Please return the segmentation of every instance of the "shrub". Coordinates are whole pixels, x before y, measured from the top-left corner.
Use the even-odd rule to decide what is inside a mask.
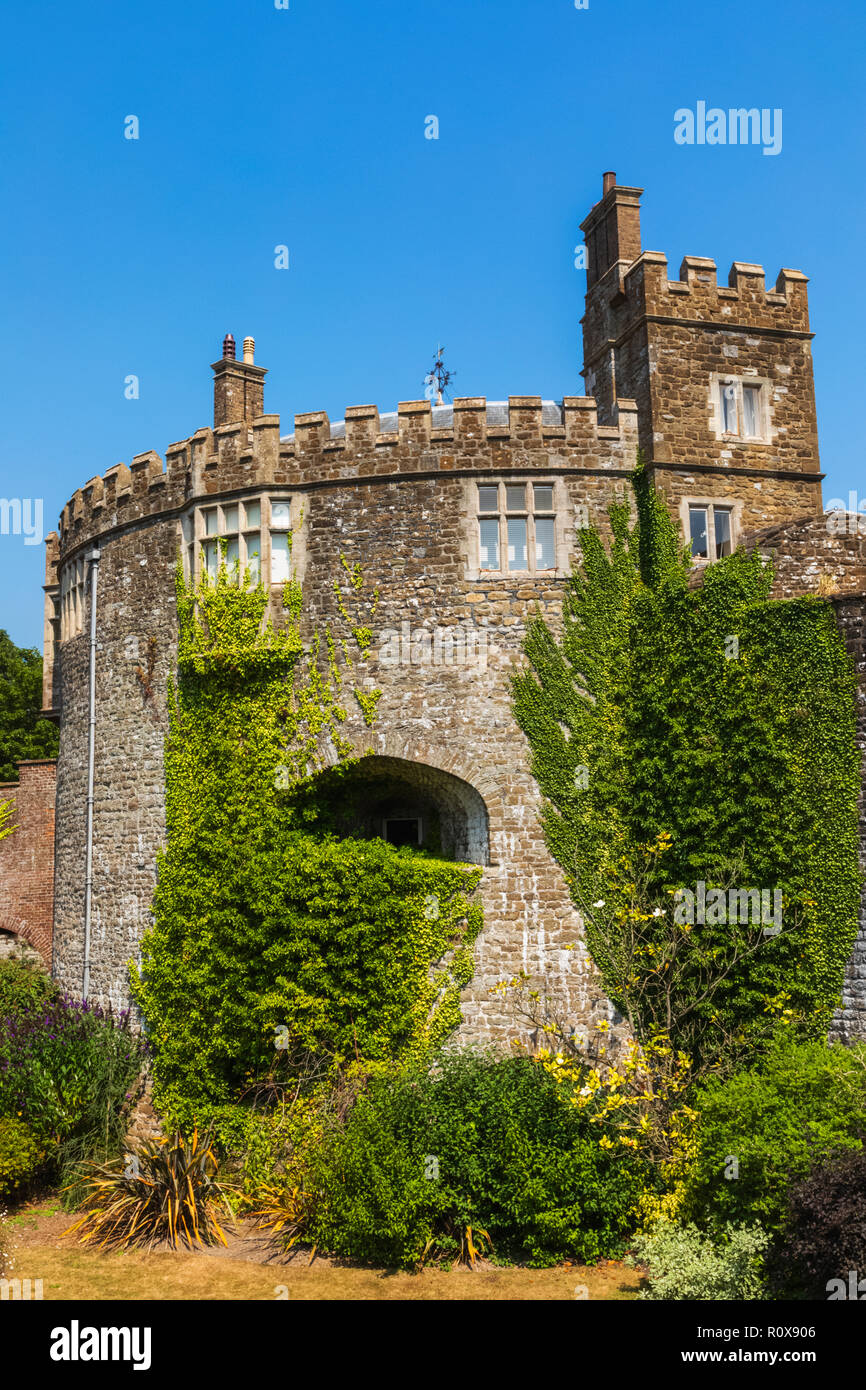
[[[134,987],[155,1045],[155,1091],[159,1104],[187,1124],[202,1105],[226,1103],[249,1071],[259,1075],[271,1061],[279,1031],[318,1054],[385,1060],[437,1043],[460,1022],[459,995],[473,971],[469,944],[480,926],[480,908],[470,900],[481,874],[476,868],[424,858],[377,841],[321,839],[294,833],[284,837],[281,849],[251,856],[248,844],[222,850],[219,883],[200,893],[192,913],[175,907],[175,892],[187,892],[195,873],[191,859],[179,887],[167,858],[156,896],[156,926],[142,940],[143,974]]]
[[[849,1297],[849,1275],[853,1270],[858,1281],[866,1277],[866,1150],[835,1157],[827,1163],[817,1165],[806,1179],[794,1187],[790,1195],[787,1221],[768,1258],[768,1270],[772,1289],[781,1298],[819,1299],[828,1297],[832,1280],[843,1280],[842,1297]]]
[[[4,1020],[30,1014],[60,997],[60,992],[51,977],[43,970],[15,959],[0,961],[0,1030]]]
[[[115,1159],[102,1165],[93,1165],[85,1184],[90,1205],[85,1215],[64,1234],[78,1233],[82,1244],[94,1240],[101,1247],[128,1248],[136,1246],[150,1247],[165,1240],[175,1250],[179,1239],[185,1246],[227,1244],[216,1213],[226,1200],[217,1180],[218,1162],[209,1141],[194,1134],[188,1142],[180,1134],[142,1145],[137,1154]]]
[[[641,1237],[635,1242],[629,1263],[646,1265],[649,1287],[639,1294],[640,1298],[656,1300],[694,1300],[698,1301],[755,1300],[764,1297],[764,1285],[762,1273],[763,1255],[770,1239],[759,1226],[724,1227],[720,1243],[715,1243],[692,1224],[682,1225],[663,1221],[652,1233]]]
[[[384,1265],[416,1266],[428,1258],[451,1259],[480,1245],[492,1249],[499,1261],[517,1259],[541,1266],[566,1258],[589,1262],[621,1253],[633,1222],[633,1211],[642,1187],[641,1163],[606,1139],[606,1132],[592,1125],[590,1114],[564,1101],[557,1080],[532,1059],[463,1054],[443,1058],[432,1072],[408,1071],[395,1078],[374,1078],[341,1127],[335,1128],[308,1156],[308,1180],[317,1198],[310,1228],[312,1239],[331,1253]]]
[[[27,1125],[15,1118],[0,1116],[0,1195],[13,1193],[35,1175],[44,1157],[44,1149]]]
[[[39,1138],[48,1143],[64,1184],[69,1182],[76,1166],[86,1159],[105,1158],[119,1149],[124,1137],[127,1099],[148,1054],[145,1040],[131,1031],[127,1014],[118,1018],[96,1006],[62,997],[40,1000],[37,993],[29,1003],[19,997],[15,1009],[0,1017],[0,1116],[21,1117]]]
[[[814,1043],[793,1044],[780,1038],[758,1066],[702,1087],[695,1102],[700,1117],[697,1150],[687,1182],[682,1211],[684,1218],[718,1232],[726,1223],[758,1223],[771,1233],[780,1231],[785,1218],[789,1188],[807,1176],[817,1160],[840,1150],[861,1150],[861,1134],[866,1128],[866,1049]]]

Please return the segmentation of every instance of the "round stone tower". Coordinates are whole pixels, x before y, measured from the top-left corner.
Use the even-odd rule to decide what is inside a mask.
[[[536,609],[555,615],[576,554],[579,529],[590,522],[604,526],[608,504],[622,495],[636,454],[637,424],[633,402],[619,401],[614,424],[599,428],[593,399],[517,397],[496,403],[473,397],[440,407],[414,400],[381,417],[375,406],[355,406],[333,425],[324,413],[297,415],[293,435],[281,435],[279,416],[262,414],[263,369],[255,365],[250,339],[239,362],[230,336],[215,367],[215,424],[168,448],[165,461],[148,452],[89,481],[62,511],[59,542],[50,544],[48,684],[61,724],[56,821],[55,973],[65,986],[80,993],[87,959],[91,995],[120,1007],[128,1004],[127,966],[149,921],[157,851],[164,841],[163,743],[166,732],[166,685],[176,660],[175,568],[180,558],[188,572],[216,565],[220,542],[271,589],[276,622],[289,567],[303,585],[306,620],[313,626],[336,618],[333,582],[344,560],[361,565],[380,592],[367,680],[382,693],[372,728],[351,713],[345,733],[365,759],[370,785],[368,831],[400,843],[426,843],[434,825],[443,854],[483,865],[485,926],[477,948],[478,968],[464,1004],[466,1037],[491,1037],[508,1030],[504,1007],[490,987],[523,969],[544,975],[576,1018],[584,1017],[598,992],[578,943],[581,929],[562,875],[544,847],[524,740],[511,714],[509,676],[519,655],[526,620]],[[86,935],[91,576],[97,572],[94,650],[94,757],[89,944]]]

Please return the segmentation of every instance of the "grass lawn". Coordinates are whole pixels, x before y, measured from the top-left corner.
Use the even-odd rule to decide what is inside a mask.
[[[488,1264],[474,1269],[426,1270],[419,1274],[371,1269],[318,1259],[310,1265],[304,1253],[287,1262],[272,1259],[261,1238],[245,1230],[230,1238],[229,1247],[206,1252],[101,1253],[83,1248],[72,1238],[61,1234],[76,1218],[60,1211],[58,1204],[44,1201],[23,1207],[8,1217],[3,1230],[13,1261],[7,1277],[42,1281],[44,1300],[272,1300],[276,1299],[307,1300],[575,1300],[584,1285],[590,1299],[632,1299],[641,1280],[636,1272],[613,1262],[591,1267],[561,1265],[550,1269],[499,1268]]]

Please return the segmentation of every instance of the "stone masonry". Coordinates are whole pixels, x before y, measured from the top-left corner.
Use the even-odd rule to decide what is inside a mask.
[[[148,923],[158,850],[164,841],[163,748],[167,682],[176,665],[175,568],[204,509],[254,502],[292,508],[292,555],[310,625],[335,619],[334,578],[355,561],[381,593],[367,682],[383,692],[372,729],[351,712],[345,730],[370,776],[371,795],[399,816],[435,817],[451,850],[482,864],[485,925],[476,950],[477,976],[464,995],[464,1040],[496,1039],[518,1031],[493,985],[523,969],[540,978],[577,1027],[606,1011],[563,876],[544,846],[526,743],[511,714],[509,677],[519,660],[526,623],[538,607],[555,623],[585,524],[607,530],[607,506],[625,495],[639,446],[674,516],[682,522],[695,498],[731,509],[737,544],[757,532],[777,537],[810,592],[820,580],[806,551],[824,541],[821,515],[799,551],[801,527],[822,508],[805,276],[786,270],[768,292],[762,268],[735,262],[728,287],[717,286],[714,263],[687,256],[678,281],[668,282],[665,257],[641,249],[638,191],[606,175],[604,196],[585,221],[589,267],[584,339],[588,395],[547,402],[538,397],[463,398],[444,408],[413,400],[384,416],[372,405],[352,407],[333,425],[323,411],[296,415],[292,434],[281,434],[280,416],[263,413],[263,375],[248,339],[240,362],[229,338],[215,372],[215,422],[158,454],[147,452],[88,481],[65,507],[47,555],[45,702],[61,725],[57,779],[54,973],[70,990],[80,991],[83,971],[91,554],[98,549],[91,991],[118,1006],[128,1005],[127,966]],[[543,571],[483,568],[479,538],[479,484],[547,484],[553,491],[555,561]],[[729,373],[762,386],[765,415],[760,441],[731,438],[721,430],[714,384]],[[861,951],[846,988],[846,1037],[864,1032],[866,968]],[[472,633],[484,657],[459,663],[429,658],[444,633]],[[863,636],[851,600],[834,600],[853,649]],[[866,591],[866,569],[860,552],[847,567],[846,594]],[[263,529],[260,554],[267,583],[277,542]],[[397,634],[398,659],[386,659],[386,633]],[[820,565],[845,569],[833,551]],[[281,583],[270,585],[278,620]]]

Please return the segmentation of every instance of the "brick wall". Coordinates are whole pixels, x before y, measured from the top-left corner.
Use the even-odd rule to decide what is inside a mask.
[[[0,935],[26,942],[38,952],[47,967],[51,967],[54,896],[54,831],[56,763],[53,759],[19,763],[20,783],[0,785],[0,800],[14,802],[9,822],[18,827],[0,843]]]

